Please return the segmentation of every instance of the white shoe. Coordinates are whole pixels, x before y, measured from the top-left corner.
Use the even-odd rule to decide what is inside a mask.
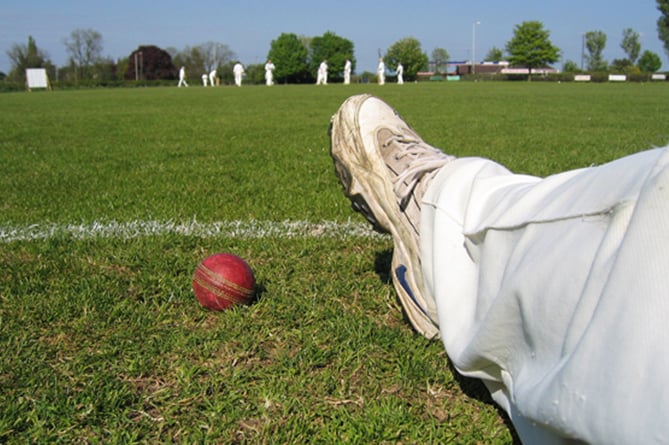
[[[428,338],[438,337],[439,331],[435,302],[431,295],[426,296],[419,252],[419,230],[421,198],[430,180],[438,169],[454,158],[425,143],[392,108],[378,98],[368,95],[357,95],[346,100],[332,119],[330,130],[331,140],[331,150],[336,172],[343,186],[345,195],[351,200],[354,209],[362,213],[373,225],[376,231],[392,234],[394,244],[392,263],[392,280],[408,318],[417,331]]]

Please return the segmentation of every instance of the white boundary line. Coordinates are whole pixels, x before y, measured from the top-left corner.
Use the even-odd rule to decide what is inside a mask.
[[[353,222],[320,221],[322,222],[294,221],[287,220],[280,222],[252,220],[240,221],[225,221],[202,223],[195,220],[184,222],[150,220],[146,221],[138,220],[123,222],[113,220],[105,222],[95,221],[90,223],[74,224],[58,224],[54,223],[23,225],[0,224],[0,243],[8,243],[18,241],[34,241],[66,236],[81,240],[100,238],[111,238],[128,239],[152,236],[162,236],[170,234],[203,238],[240,238],[244,239],[265,238],[353,238],[357,237],[368,238],[380,238],[384,236],[373,231],[368,224]]]

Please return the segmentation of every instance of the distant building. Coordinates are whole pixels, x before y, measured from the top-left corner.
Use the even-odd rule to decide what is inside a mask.
[[[438,65],[434,62],[429,62],[429,70],[417,73],[418,78],[424,80],[442,80],[443,76],[450,77],[456,77],[472,74],[473,67],[475,74],[486,75],[495,75],[499,74],[506,75],[526,75],[530,73],[528,67],[513,66],[507,61],[483,62],[472,67],[471,61],[449,61]],[[549,66],[538,68],[532,68],[532,74],[552,74],[560,72],[556,69]]]
[[[509,67],[505,68],[500,72],[503,74],[529,74],[529,69],[525,67],[514,67],[509,66]],[[558,70],[552,67],[548,66],[537,68],[532,68],[532,74],[544,74],[542,75],[551,74],[555,74],[559,72]]]
[[[511,66],[508,61],[500,61],[496,62],[485,62],[481,64],[475,64],[475,74],[485,74],[489,75],[502,74],[529,74],[529,70],[527,67],[517,66]],[[455,70],[458,75],[472,74],[472,66],[470,62],[455,64]],[[556,69],[549,66],[547,66],[532,69],[532,74],[552,74],[560,72]]]
[[[508,61],[485,62],[480,64],[476,64],[474,68],[472,65],[470,60],[465,62],[454,62],[454,71],[459,75],[472,74],[472,69],[473,67],[476,74],[486,74],[491,75],[503,73],[501,72],[510,65]]]

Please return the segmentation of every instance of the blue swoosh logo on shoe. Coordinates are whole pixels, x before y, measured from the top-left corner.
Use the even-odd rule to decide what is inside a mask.
[[[428,315],[426,311],[417,301],[406,279],[406,275],[407,269],[405,265],[399,265],[395,270],[396,277],[403,288],[417,307],[426,315]]]

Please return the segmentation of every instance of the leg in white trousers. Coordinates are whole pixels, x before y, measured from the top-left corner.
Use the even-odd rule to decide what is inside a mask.
[[[428,292],[436,299],[441,336],[452,363],[462,374],[483,379],[495,400],[509,413],[524,443],[564,443],[573,438],[596,444],[669,442],[669,387],[665,383],[669,377],[669,152],[664,148],[639,153],[601,166],[572,171],[545,178],[516,175],[490,160],[466,157],[452,161],[437,174],[424,197],[421,215],[421,258]]]

